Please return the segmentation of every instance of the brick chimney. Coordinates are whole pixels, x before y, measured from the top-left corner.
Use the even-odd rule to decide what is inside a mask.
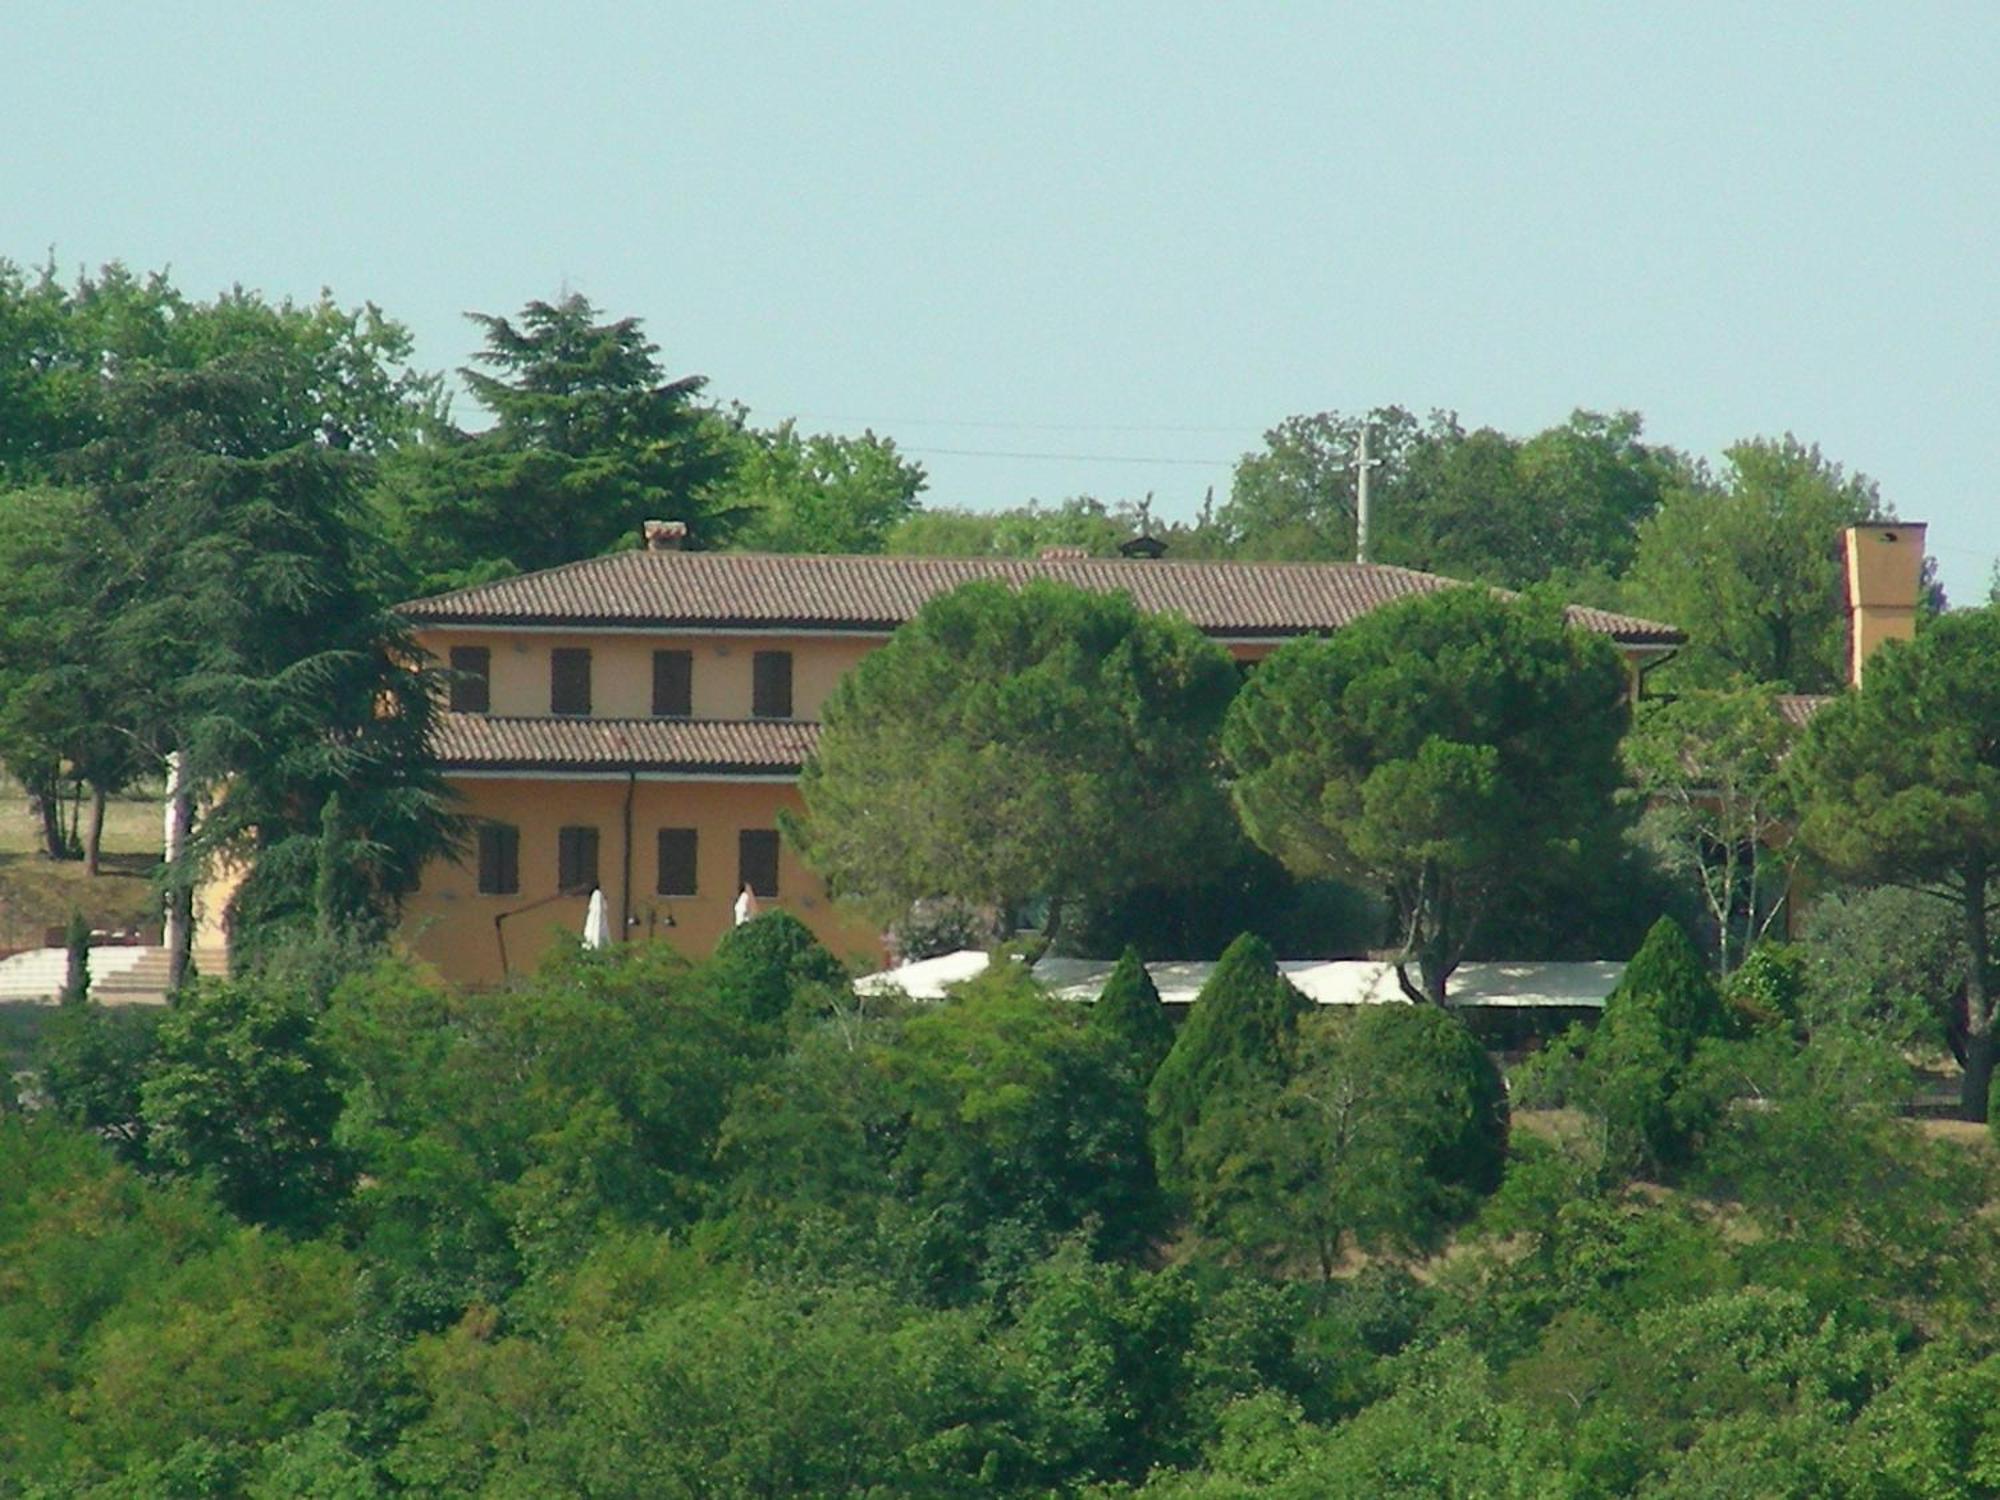
[[[1842,533],[1850,643],[1849,685],[1859,688],[1866,661],[1884,641],[1913,639],[1919,598],[1926,528],[1925,522],[1886,522],[1847,527]]]
[[[685,521],[647,520],[642,524],[642,534],[645,550],[654,552],[684,550],[688,529]]]

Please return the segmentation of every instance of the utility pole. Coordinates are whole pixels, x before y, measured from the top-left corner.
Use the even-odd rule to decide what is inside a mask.
[[[1370,424],[1364,419],[1361,425],[1357,461],[1356,492],[1356,562],[1369,563],[1371,510],[1370,501],[1370,470],[1381,461],[1370,457]]]

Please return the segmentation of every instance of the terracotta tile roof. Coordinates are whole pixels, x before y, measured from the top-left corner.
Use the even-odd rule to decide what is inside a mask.
[[[446,712],[438,715],[432,743],[445,770],[543,770],[794,775],[814,748],[819,725],[805,721],[508,717]]]
[[[1833,700],[1825,695],[1780,694],[1774,697],[1773,701],[1780,716],[1793,727],[1802,729],[1820,708]]]
[[[1386,565],[1338,563],[1267,563],[1067,558],[1025,560],[631,551],[604,556],[404,604],[401,612],[414,623],[799,629],[887,632],[912,616],[928,599],[977,578],[1017,584],[1046,577],[1101,592],[1127,591],[1145,611],[1179,613],[1210,634],[1228,637],[1284,636],[1336,629],[1393,600],[1450,586],[1454,580]],[[1680,645],[1685,635],[1672,625],[1572,606],[1572,622],[1628,644]]]

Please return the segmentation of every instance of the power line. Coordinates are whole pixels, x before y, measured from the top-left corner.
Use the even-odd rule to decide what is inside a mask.
[[[921,455],[1074,462],[1097,462],[1139,465],[1158,465],[1233,468],[1234,460],[1172,458],[1147,456],[1059,453],[995,450],[974,450],[907,446],[898,444],[905,453]]]
[[[1212,434],[1261,434],[1264,429],[1260,424],[1211,425],[1116,423],[1019,422],[981,419],[955,419],[882,416],[867,418],[850,415],[803,412],[787,412],[797,421],[829,422],[884,427],[892,425],[950,427],[991,430]],[[777,407],[751,407],[752,410],[775,412]]]

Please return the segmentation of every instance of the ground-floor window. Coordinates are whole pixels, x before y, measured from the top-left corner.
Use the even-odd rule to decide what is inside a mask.
[[[597,828],[588,826],[572,826],[560,829],[558,841],[558,889],[565,891],[587,891],[599,885],[599,833]]]
[[[519,893],[519,830],[515,826],[501,823],[482,823],[477,830],[478,864],[478,889],[481,894],[509,895]]]
[[[658,862],[657,895],[689,897],[697,895],[697,867],[698,837],[697,830],[690,828],[663,828],[658,831]]]
[[[747,885],[757,897],[775,897],[779,894],[778,875],[778,833],[774,830],[742,830],[739,835],[739,885]]]

